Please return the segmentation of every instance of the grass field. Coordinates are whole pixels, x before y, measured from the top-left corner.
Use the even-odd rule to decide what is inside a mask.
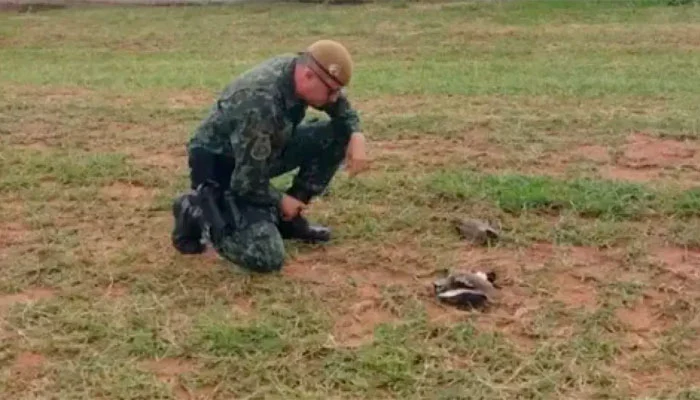
[[[225,399],[262,398],[373,399],[387,398],[482,399],[700,399],[700,19],[700,6],[668,7],[661,1],[541,1],[342,6],[288,5],[149,8],[95,8],[0,14],[0,391],[2,399]],[[299,49],[322,36],[344,41],[355,55],[357,68],[349,93],[362,118],[374,161],[372,170],[352,180],[343,172],[333,181],[330,194],[312,205],[309,217],[334,227],[334,241],[322,247],[288,243],[288,261],[281,274],[260,276],[227,265],[211,252],[199,257],[180,256],[170,246],[170,199],[188,185],[184,143],[217,93],[233,76],[271,55]],[[497,303],[484,312],[463,312],[440,305],[431,294],[431,282],[449,269],[495,269],[503,287]],[[487,218],[502,225],[505,239],[492,247],[475,247],[461,241],[449,221],[456,216]]]

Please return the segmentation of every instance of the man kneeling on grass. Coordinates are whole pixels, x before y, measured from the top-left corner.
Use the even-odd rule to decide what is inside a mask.
[[[350,176],[366,168],[365,139],[359,131],[359,119],[342,90],[350,81],[353,66],[351,56],[343,45],[331,40],[319,40],[299,54],[274,57],[246,72],[228,85],[195,132],[188,145],[191,191],[176,198],[173,204],[174,222],[172,241],[175,248],[184,255],[204,252],[203,235],[224,259],[260,273],[281,270],[285,255],[283,239],[295,239],[311,242],[324,242],[330,240],[330,228],[311,225],[301,214],[312,198],[323,192],[344,160]],[[271,186],[270,179],[298,168],[290,189],[283,193]],[[302,121],[309,105],[326,113],[330,120]]]

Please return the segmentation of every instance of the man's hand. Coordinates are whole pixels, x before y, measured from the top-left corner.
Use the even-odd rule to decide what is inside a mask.
[[[283,220],[287,221],[291,220],[300,214],[306,208],[306,204],[295,198],[286,194],[284,194],[282,198],[280,206]]]
[[[346,168],[350,176],[353,176],[367,169],[369,162],[366,154],[365,145],[365,136],[361,133],[357,132],[352,134],[348,146],[346,154]]]

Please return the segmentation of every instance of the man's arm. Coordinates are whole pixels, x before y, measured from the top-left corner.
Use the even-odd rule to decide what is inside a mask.
[[[330,118],[335,131],[347,136],[349,138],[352,134],[360,132],[360,120],[357,112],[351,105],[345,94],[342,91],[336,102],[324,108],[324,110]]]
[[[324,110],[331,118],[331,123],[335,132],[341,134],[348,144],[346,155],[346,169],[351,177],[366,169],[368,165],[368,161],[365,148],[365,138],[360,129],[360,123],[358,114],[352,107],[345,94],[341,92],[340,96],[334,104],[330,105]]]
[[[265,94],[252,92],[245,97],[238,96],[239,100],[233,100],[231,105],[236,115],[233,121],[235,125],[231,139],[235,160],[235,168],[231,177],[231,188],[237,197],[250,203],[265,206],[278,206],[283,195],[270,184],[269,174],[270,168],[270,158],[273,152],[274,137],[280,129],[274,100]]]

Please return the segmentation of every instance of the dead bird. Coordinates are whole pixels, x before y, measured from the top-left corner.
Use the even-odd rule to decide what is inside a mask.
[[[488,222],[476,219],[470,219],[454,218],[453,223],[458,233],[460,234],[461,238],[478,245],[483,245],[489,243],[490,241],[497,240],[500,236],[500,232],[489,223]]]
[[[459,273],[451,274],[447,277],[436,280],[433,284],[438,299],[444,302],[460,308],[480,308],[493,301],[496,296],[496,289],[499,287],[495,284],[496,276],[495,271],[485,272],[477,271],[479,272]]]

